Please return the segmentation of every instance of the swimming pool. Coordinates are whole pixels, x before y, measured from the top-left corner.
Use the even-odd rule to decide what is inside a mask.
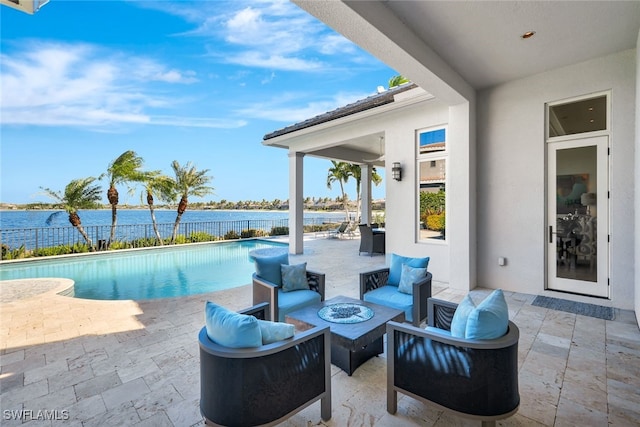
[[[241,240],[241,241],[187,245],[108,253],[4,264],[0,265],[0,280],[62,277],[74,280],[75,284],[71,292],[64,294],[72,297],[101,300],[139,300],[165,298],[191,295],[233,288],[251,283],[251,276],[255,268],[249,257],[249,252],[255,249],[275,247],[288,247],[286,243],[273,242],[264,240]]]

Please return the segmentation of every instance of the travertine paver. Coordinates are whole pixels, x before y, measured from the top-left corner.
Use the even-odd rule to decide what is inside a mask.
[[[57,295],[71,283],[44,279],[24,282],[8,291],[7,281],[0,285],[0,358],[0,405],[3,411],[1,426],[123,426],[187,426],[202,425],[199,409],[199,353],[197,334],[204,323],[203,304],[208,299],[235,310],[251,306],[251,286],[244,286],[231,290],[189,297],[147,301],[90,301]],[[505,292],[511,318],[520,328],[518,361],[521,405],[517,414],[497,424],[507,426],[640,425],[640,335],[634,313],[616,310],[616,320],[607,321],[531,306],[534,295]],[[314,425],[337,426],[392,426],[479,425],[400,394],[397,415],[386,413],[386,358],[384,354],[366,362],[350,376],[332,365],[333,418],[328,422],[321,421],[319,403],[312,405],[282,424],[291,427]],[[384,256],[357,256],[358,239],[321,239],[305,241],[305,254],[291,256],[291,263],[307,262],[309,269],[325,272],[327,276],[327,299],[340,294],[359,298],[358,273],[385,265]],[[4,410],[35,414],[38,410],[57,411],[60,419],[51,421],[6,419]],[[434,281],[433,291],[439,298],[459,302],[465,294]],[[491,289],[472,290],[472,296],[477,302],[489,294]]]

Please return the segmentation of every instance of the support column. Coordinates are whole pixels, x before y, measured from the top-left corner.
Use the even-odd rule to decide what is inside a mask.
[[[304,232],[303,225],[304,206],[303,193],[303,163],[304,153],[296,152],[289,152],[289,252],[292,254],[303,254],[303,236]]]
[[[372,203],[371,188],[371,178],[373,166],[369,164],[361,165],[361,223],[366,224],[371,224],[371,209]]]

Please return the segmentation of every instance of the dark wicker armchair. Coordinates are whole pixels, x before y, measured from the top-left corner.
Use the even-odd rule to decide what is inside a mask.
[[[293,338],[255,348],[230,348],[219,345],[210,340],[204,327],[199,334],[200,355],[201,411],[207,425],[234,426],[271,426],[279,423],[317,401],[321,401],[321,417],[324,421],[331,419],[331,401],[330,328],[315,327],[297,334]],[[268,304],[262,304],[241,313],[252,314],[261,319],[268,319]]]
[[[414,326],[419,326],[422,321],[427,318],[427,300],[432,296],[432,274],[427,272],[426,276],[421,280],[413,283],[413,288],[412,295],[410,295],[399,292],[397,286],[387,285],[390,270],[388,267],[366,272],[360,273],[360,299],[374,303],[380,304],[403,310],[405,311],[405,318],[407,322],[411,322]]]
[[[284,322],[286,314],[304,307],[324,300],[325,296],[325,274],[306,270],[306,274],[310,290],[300,290],[288,292],[283,292],[282,287],[273,283],[258,276],[255,272],[252,277],[253,295],[253,304],[258,304],[264,302],[269,303],[270,309],[270,318],[276,321]]]
[[[363,253],[363,252],[367,253],[371,256],[375,253],[385,254],[385,233],[374,233],[373,228],[365,224],[359,224],[360,237],[360,241],[359,254]]]
[[[423,329],[391,321],[387,325],[387,411],[394,415],[397,410],[397,393],[400,392],[450,411],[467,418],[481,420],[483,425],[495,425],[495,421],[509,417],[517,412],[520,401],[518,386],[518,349],[519,331],[515,323],[509,322],[506,335],[493,340],[471,340],[452,337],[448,332],[457,304],[429,298],[428,328]]]

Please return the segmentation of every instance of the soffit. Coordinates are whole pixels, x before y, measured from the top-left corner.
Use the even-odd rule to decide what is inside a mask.
[[[384,1],[385,6],[420,39],[429,46],[463,78],[477,90],[549,70],[603,56],[635,47],[640,26],[640,1],[395,1]],[[527,31],[537,31],[533,38],[524,40],[520,36]]]

